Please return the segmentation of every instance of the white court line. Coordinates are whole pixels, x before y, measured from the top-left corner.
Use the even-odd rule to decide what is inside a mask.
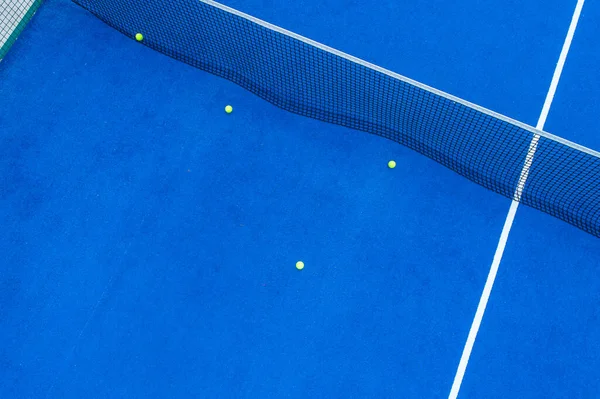
[[[525,185],[540,136],[534,133],[520,178],[520,179],[508,212],[491,266],[467,339],[457,370],[448,399],[456,399],[458,395],[475,341],[492,289],[504,251],[511,228],[516,214],[523,189]],[[542,130],[545,124],[568,53],[577,25],[583,5],[585,0],[578,0],[554,73],[536,128]]]

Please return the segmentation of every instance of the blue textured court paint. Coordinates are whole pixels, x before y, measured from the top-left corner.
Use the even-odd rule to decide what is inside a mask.
[[[583,7],[576,34],[554,102],[553,109],[548,118],[548,128],[558,132],[564,132],[565,138],[569,139],[598,150],[600,146],[600,123],[597,118],[600,113],[600,63],[600,53],[598,49],[598,37],[600,37],[600,3],[588,0]]]
[[[3,260],[0,276],[0,338],[5,344],[1,352],[0,397],[151,397],[444,397],[448,392],[509,201],[464,180],[436,164],[386,140],[291,115],[269,105],[229,83],[169,59],[123,37],[68,1],[49,0],[0,66],[0,171],[4,183],[0,195],[0,250]],[[575,230],[547,216],[537,216],[542,229],[548,219],[569,231]],[[301,273],[293,266],[299,258],[307,264]],[[393,157],[399,165],[391,172],[385,164]],[[384,21],[384,17],[373,8],[370,19]],[[235,106],[233,115],[223,113],[225,103]],[[536,397],[534,387],[522,396]],[[413,31],[425,28],[414,20]],[[384,46],[378,57],[389,55]]]
[[[462,387],[463,397],[505,398],[509,397],[530,398],[596,398],[600,392],[600,353],[599,349],[600,329],[598,304],[600,300],[600,280],[597,275],[600,253],[599,240],[569,226],[562,226],[557,221],[523,206],[519,211],[483,323]]]
[[[10,192],[3,193],[1,249],[9,264],[2,276],[3,342],[13,343],[6,350],[0,393],[5,397],[54,397],[287,397],[442,396],[448,388],[486,268],[503,216],[504,200],[387,140],[297,117],[269,105],[232,84],[169,59],[122,36],[76,6],[66,2],[49,1],[1,68],[3,117],[1,175],[10,178]],[[233,103],[236,113],[226,116],[222,106]],[[299,258],[307,264],[301,274],[293,266]],[[393,172],[386,165],[391,157],[399,164]]]
[[[598,343],[600,339],[600,279],[597,272],[600,261],[600,241],[525,207],[520,207],[478,340],[463,385],[462,393],[467,397],[503,398],[512,397],[541,398],[594,398],[600,396],[600,351]],[[596,149],[600,148],[598,115],[599,109],[600,81],[597,73],[600,63],[596,49],[600,14],[600,3],[586,2],[546,125],[547,129]]]

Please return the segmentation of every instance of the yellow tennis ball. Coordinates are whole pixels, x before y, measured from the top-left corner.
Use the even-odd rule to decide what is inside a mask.
[[[144,38],[142,34],[140,33],[136,33],[135,38],[138,42],[141,42],[143,39]]]
[[[388,167],[391,169],[395,168],[396,166],[396,162],[394,160],[390,160],[388,163]]]
[[[304,267],[304,263],[302,261],[298,261],[296,264],[296,268],[299,270],[302,270]]]
[[[228,114],[232,113],[233,109],[231,105],[227,105],[225,108],[225,112]]]

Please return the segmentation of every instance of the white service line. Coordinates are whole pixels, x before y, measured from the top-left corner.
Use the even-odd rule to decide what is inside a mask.
[[[482,320],[492,290],[507,241],[518,208],[520,198],[527,179],[540,136],[534,133],[520,178],[519,182],[509,209],[487,278],[460,360],[448,399],[457,399],[466,369]],[[579,19],[583,5],[585,0],[578,0],[553,76],[536,128],[543,130],[556,90]]]

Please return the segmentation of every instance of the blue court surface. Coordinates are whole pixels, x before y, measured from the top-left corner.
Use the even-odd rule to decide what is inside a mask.
[[[271,105],[234,84],[167,57],[128,38],[68,0],[46,0],[0,67],[0,398],[439,398],[448,397],[511,201],[477,185],[425,157],[384,138],[294,115]],[[577,1],[387,1],[323,0],[319,1],[227,0],[225,4],[325,44],[534,126],[539,116]],[[600,398],[600,239],[536,210],[521,205],[517,214],[459,394],[460,398]],[[586,2],[544,130],[599,151],[600,70],[600,3]]]

